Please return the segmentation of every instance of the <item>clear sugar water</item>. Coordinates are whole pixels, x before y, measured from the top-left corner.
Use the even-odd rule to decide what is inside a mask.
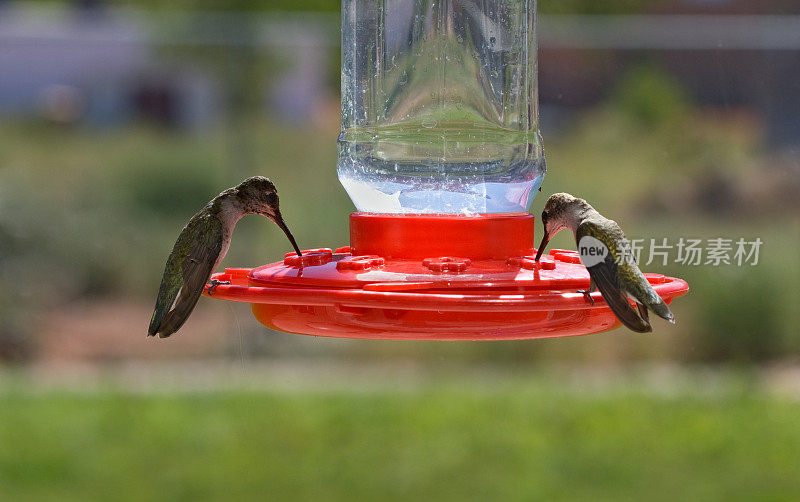
[[[338,143],[338,177],[359,211],[382,213],[445,213],[454,214],[526,212],[540,185],[546,170],[538,125],[537,91],[536,0],[342,0],[342,129]]]

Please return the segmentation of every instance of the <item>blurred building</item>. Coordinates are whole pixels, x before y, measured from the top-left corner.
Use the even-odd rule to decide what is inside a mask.
[[[284,120],[305,121],[314,112],[329,83],[330,58],[325,57],[338,43],[335,21],[327,20],[328,29],[319,29],[316,19],[306,23],[299,16],[290,20],[244,14],[202,13],[176,13],[156,16],[135,10],[99,6],[94,2],[80,2],[71,7],[35,7],[24,3],[0,4],[0,116],[38,116],[57,122],[74,122],[96,127],[114,126],[142,119],[185,130],[199,129],[216,122],[230,105],[231,95],[243,92],[260,95],[265,108],[280,114]],[[254,58],[281,70],[270,72],[267,80],[238,76],[244,64],[252,64]]]
[[[144,118],[171,125],[193,126],[213,114],[215,103],[209,79],[183,65],[160,66],[147,26],[139,17],[127,11],[101,8],[90,2],[68,9],[41,9],[15,4],[3,6],[0,24],[0,115],[38,115],[57,122],[82,122],[92,126],[104,127]]]

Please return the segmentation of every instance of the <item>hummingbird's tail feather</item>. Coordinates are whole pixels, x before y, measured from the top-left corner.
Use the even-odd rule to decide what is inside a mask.
[[[173,308],[167,312],[157,331],[159,338],[167,338],[181,328],[189,317],[197,303],[202,293],[203,288],[193,291],[182,291],[176,300]]]
[[[181,285],[173,279],[173,274],[170,273],[170,267],[171,263],[168,261],[167,267],[162,279],[154,310],[149,326],[147,337],[155,337],[159,332],[166,317],[174,305],[177,298],[181,290]]]
[[[154,337],[158,333],[158,329],[161,324],[163,316],[158,316],[155,311],[151,319],[147,334],[148,337]]]
[[[180,315],[185,311],[188,298],[185,299],[184,288],[170,288],[166,289],[162,288],[158,297],[155,309],[148,330],[148,337],[153,337],[166,338],[175,332],[185,321],[194,306],[198,302],[196,298],[188,313],[184,315],[179,325],[175,326],[177,320],[176,315]],[[177,310],[181,308],[180,312]]]
[[[673,314],[665,302],[657,294],[658,301],[652,303],[647,306],[660,317],[664,319],[673,324],[675,324],[675,318]]]

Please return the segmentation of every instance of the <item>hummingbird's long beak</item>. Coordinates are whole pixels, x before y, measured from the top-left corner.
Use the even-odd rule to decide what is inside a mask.
[[[298,256],[303,256],[291,232],[286,224],[283,219],[282,214],[278,213],[275,218],[275,222],[284,232],[290,241],[292,245]]]
[[[537,262],[539,261],[549,241],[549,236],[546,230],[545,230],[542,241],[541,242],[538,248],[535,260]]]

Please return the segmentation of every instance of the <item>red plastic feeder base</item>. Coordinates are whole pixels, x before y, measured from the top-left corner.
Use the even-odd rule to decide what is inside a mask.
[[[351,247],[305,250],[302,257],[289,252],[283,261],[251,269],[229,269],[212,277],[232,284],[217,286],[213,291],[214,298],[251,303],[254,314],[261,323],[276,330],[307,335],[355,338],[421,340],[493,340],[542,338],[590,334],[609,330],[620,325],[598,292],[593,293],[594,305],[576,291],[589,288],[589,276],[576,251],[553,249],[536,264],[534,260],[534,217],[528,213],[472,216],[434,215],[395,215],[355,213],[350,216]],[[686,281],[657,274],[644,274],[667,303],[689,291]]]

